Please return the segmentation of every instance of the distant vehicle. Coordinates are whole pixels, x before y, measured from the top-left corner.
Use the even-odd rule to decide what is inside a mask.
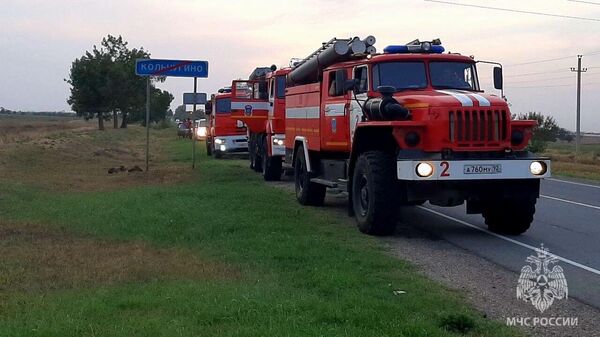
[[[237,121],[231,118],[231,91],[222,89],[212,99],[212,101],[207,104],[206,113],[208,117],[208,123],[206,143],[208,156],[214,154],[215,158],[219,158],[226,153],[231,153],[248,152],[247,128],[241,121]]]
[[[192,130],[185,124],[187,123],[182,123],[178,125],[178,129],[177,134],[179,138],[192,138]]]
[[[175,122],[178,124],[182,123],[181,122],[179,118],[178,118],[174,120],[176,121]]]
[[[207,134],[207,120],[205,119],[198,119],[200,120],[196,120],[195,127],[195,135],[197,140],[206,140]]]

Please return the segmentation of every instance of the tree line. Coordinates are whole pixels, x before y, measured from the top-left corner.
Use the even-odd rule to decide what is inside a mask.
[[[141,122],[145,124],[146,78],[135,75],[135,67],[136,59],[145,58],[150,58],[150,53],[143,48],[129,48],[128,43],[120,36],[109,35],[103,38],[99,46],[94,45],[91,51],[86,51],[84,55],[74,60],[71,66],[69,76],[65,81],[71,85],[70,96],[67,101],[77,115],[86,119],[97,118],[99,130],[104,130],[104,122],[113,118],[113,127],[118,128],[118,114],[122,118],[120,128],[126,128],[129,122]],[[174,97],[167,91],[156,88],[155,83],[165,81],[164,77],[152,77],[151,81],[150,96],[151,108],[150,121],[155,122],[164,120]]]

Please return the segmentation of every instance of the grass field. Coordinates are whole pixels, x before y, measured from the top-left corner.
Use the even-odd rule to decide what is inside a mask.
[[[581,144],[580,150],[580,154],[576,156],[575,146],[574,142],[570,143],[565,143],[557,142],[555,143],[550,143],[544,154],[548,156],[552,159],[552,169],[554,175],[564,176],[577,178],[581,178],[600,181],[600,144],[586,143]]]
[[[76,129],[4,143],[0,154],[0,336],[459,336],[511,336],[519,333],[484,318],[465,304],[460,295],[424,278],[411,266],[390,256],[376,239],[359,234],[348,217],[323,209],[298,206],[291,192],[266,185],[260,176],[250,172],[246,160],[217,160],[201,155],[198,169],[190,170],[191,142],[176,139],[174,130],[153,130],[151,173],[106,173],[113,166],[143,165],[143,130],[137,126],[126,130],[106,130]]]

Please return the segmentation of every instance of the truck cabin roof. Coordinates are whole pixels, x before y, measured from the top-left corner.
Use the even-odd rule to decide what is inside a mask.
[[[360,65],[378,63],[382,62],[397,61],[443,61],[466,62],[475,62],[472,58],[464,55],[456,54],[435,54],[417,53],[395,54],[389,54],[386,53],[382,54],[376,54],[368,58],[366,57],[337,63],[323,70],[333,70],[348,67],[352,67]]]

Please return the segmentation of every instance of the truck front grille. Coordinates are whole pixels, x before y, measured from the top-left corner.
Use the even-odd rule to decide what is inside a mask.
[[[499,145],[499,143],[506,140],[508,135],[508,121],[510,117],[505,110],[457,110],[449,112],[449,136],[450,142],[456,145],[465,147],[472,146],[490,146]]]

